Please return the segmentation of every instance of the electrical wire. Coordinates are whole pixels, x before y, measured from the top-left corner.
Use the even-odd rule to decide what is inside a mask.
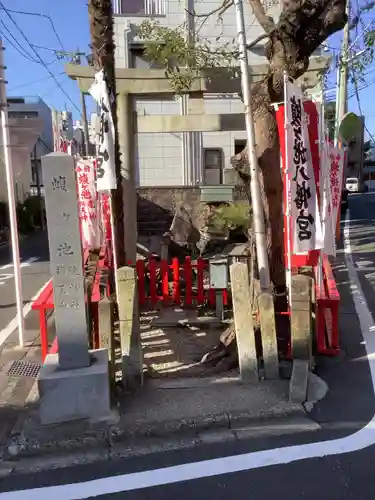
[[[3,7],[5,6],[1,4],[1,8],[7,12],[23,15],[27,15],[41,17],[47,19],[50,23],[53,31],[63,51],[65,51],[64,46],[61,39],[58,34],[51,16],[50,16],[46,14],[30,12],[14,10]]]
[[[43,139],[39,136],[38,139],[50,152],[53,152],[53,150],[47,145]]]
[[[0,0],[0,6],[11,21],[20,33],[25,41],[30,47],[35,54],[37,58],[41,63],[47,71],[51,77],[56,83],[59,87],[61,91],[67,98],[77,111],[81,114],[81,110],[79,108],[74,102],[69,95],[61,86],[54,74],[50,70],[45,63],[33,46],[17,23],[13,18],[6,7],[4,5],[2,1]]]
[[[39,83],[48,79],[50,79],[53,77],[49,76],[47,77],[45,77],[35,80],[19,85],[15,87],[10,88],[8,91],[12,91],[22,88],[34,85],[34,84]],[[65,72],[58,73],[60,74],[55,75],[56,77],[59,76],[65,75]]]
[[[35,63],[39,62],[33,58],[17,40],[7,26],[1,19],[0,22],[8,34],[13,40],[13,41],[8,38],[8,37],[3,31],[1,32],[4,39],[6,39],[11,46],[19,53],[24,57],[30,61]]]
[[[361,105],[359,93],[358,86],[356,78],[355,72],[353,72],[353,79],[354,91],[356,98],[359,112],[361,116],[364,116]],[[373,143],[375,143],[374,137],[368,129],[366,125],[366,123],[364,123],[364,127]]]
[[[7,41],[9,45],[13,47],[18,53],[26,59],[30,61],[31,62],[36,63],[38,62],[34,60],[30,57],[21,51],[4,33],[0,29],[0,33],[2,37],[3,38]]]

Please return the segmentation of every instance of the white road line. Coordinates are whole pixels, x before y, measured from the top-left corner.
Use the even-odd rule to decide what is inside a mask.
[[[16,329],[18,325],[17,317],[14,317],[11,321],[5,328],[0,331],[0,347]],[[23,307],[23,315],[25,318],[31,310],[32,304],[46,287],[50,280],[48,280],[38,291],[30,300],[30,302]]]
[[[277,465],[286,464],[312,458],[318,458],[358,451],[371,445],[375,444],[375,414],[372,419],[364,428],[347,437],[334,440],[280,448],[231,456],[134,473],[104,478],[85,482],[10,492],[0,494],[0,500],[68,500],[78,500],[105,495],[192,480]],[[372,382],[375,390],[375,329],[374,322],[365,300],[353,263],[349,238],[349,216],[347,211],[344,234],[345,248],[345,255],[354,303],[359,319],[371,371]]]
[[[39,257],[32,257],[27,260],[23,262],[21,262],[21,267],[29,266],[33,263],[39,260]],[[0,271],[8,269],[10,269],[15,266],[12,264],[14,263],[9,263],[0,267]]]

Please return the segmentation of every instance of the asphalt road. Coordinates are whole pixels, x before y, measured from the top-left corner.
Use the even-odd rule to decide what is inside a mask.
[[[270,437],[227,444],[220,444],[195,449],[74,467],[54,471],[6,477],[0,484],[0,500],[72,500],[90,498],[110,500],[138,500],[176,498],[181,500],[232,499],[274,500],[283,498],[315,500],[320,497],[325,500],[374,499],[375,419],[366,428],[362,429],[375,415],[373,383],[375,376],[374,361],[371,361],[371,374],[366,356],[364,338],[369,352],[375,352],[375,344],[370,333],[375,331],[371,315],[375,316],[375,193],[350,196],[350,242],[352,253],[349,275],[346,269],[343,251],[338,253],[336,272],[340,282],[342,309],[340,332],[342,339],[342,354],[339,358],[319,359],[318,372],[328,383],[330,388],[328,396],[314,408],[311,417],[321,425],[321,431],[308,435]],[[357,274],[361,290],[357,285]],[[360,314],[360,320],[356,314],[356,309]]]
[[[28,304],[30,300],[40,289],[50,277],[48,243],[46,233],[35,233],[22,240],[20,244],[20,249],[23,299],[24,305]],[[11,336],[7,337],[9,323],[16,317],[14,273],[11,250],[9,246],[4,246],[0,248],[0,346],[6,342],[8,344],[17,342],[17,332],[13,332]],[[32,312],[27,315],[25,323],[26,328],[32,335],[37,326],[38,319],[36,313]]]

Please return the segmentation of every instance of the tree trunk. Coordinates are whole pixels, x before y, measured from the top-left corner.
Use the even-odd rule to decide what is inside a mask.
[[[254,85],[252,92],[253,96],[253,114],[258,158],[260,170],[260,182],[267,234],[267,246],[269,259],[271,280],[274,286],[279,289],[285,288],[283,229],[283,181],[280,166],[280,153],[278,132],[274,109],[271,105],[265,82]],[[232,157],[232,164],[240,174],[245,182],[248,170],[247,146],[241,153]]]
[[[114,98],[111,107],[112,116],[115,130],[115,163],[117,187],[112,193],[112,205],[114,224],[114,244],[116,251],[118,268],[126,264],[125,253],[124,221],[123,200],[123,193],[121,171],[121,164],[117,120],[116,92],[115,71],[113,32],[112,0],[89,0],[88,5],[93,55],[96,69],[103,69],[108,84],[109,92],[113,94]]]
[[[308,70],[310,56],[330,35],[343,28],[347,21],[345,10],[346,0],[285,0],[282,12],[277,22],[267,15],[261,0],[248,0],[254,14],[269,40],[264,48],[269,64],[268,74],[264,80],[253,85],[252,92],[252,110],[254,120],[258,159],[261,173],[260,178],[263,205],[267,227],[268,247],[271,280],[277,289],[285,289],[283,230],[283,184],[280,166],[280,151],[277,124],[272,103],[283,102],[283,80],[284,70],[293,80],[298,78]],[[232,165],[239,173],[242,179],[249,180],[249,173],[247,147],[241,153],[232,157]]]

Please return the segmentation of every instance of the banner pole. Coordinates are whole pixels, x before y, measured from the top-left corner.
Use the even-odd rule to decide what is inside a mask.
[[[285,164],[284,168],[285,174],[286,203],[285,204],[286,226],[287,240],[287,259],[286,280],[288,291],[289,303],[289,307],[291,307],[292,301],[291,287],[292,275],[292,253],[291,236],[292,238],[290,199],[290,176],[288,148],[288,133],[287,112],[287,104],[288,100],[287,91],[287,79],[288,77],[286,72],[284,72],[284,116],[285,150]]]

